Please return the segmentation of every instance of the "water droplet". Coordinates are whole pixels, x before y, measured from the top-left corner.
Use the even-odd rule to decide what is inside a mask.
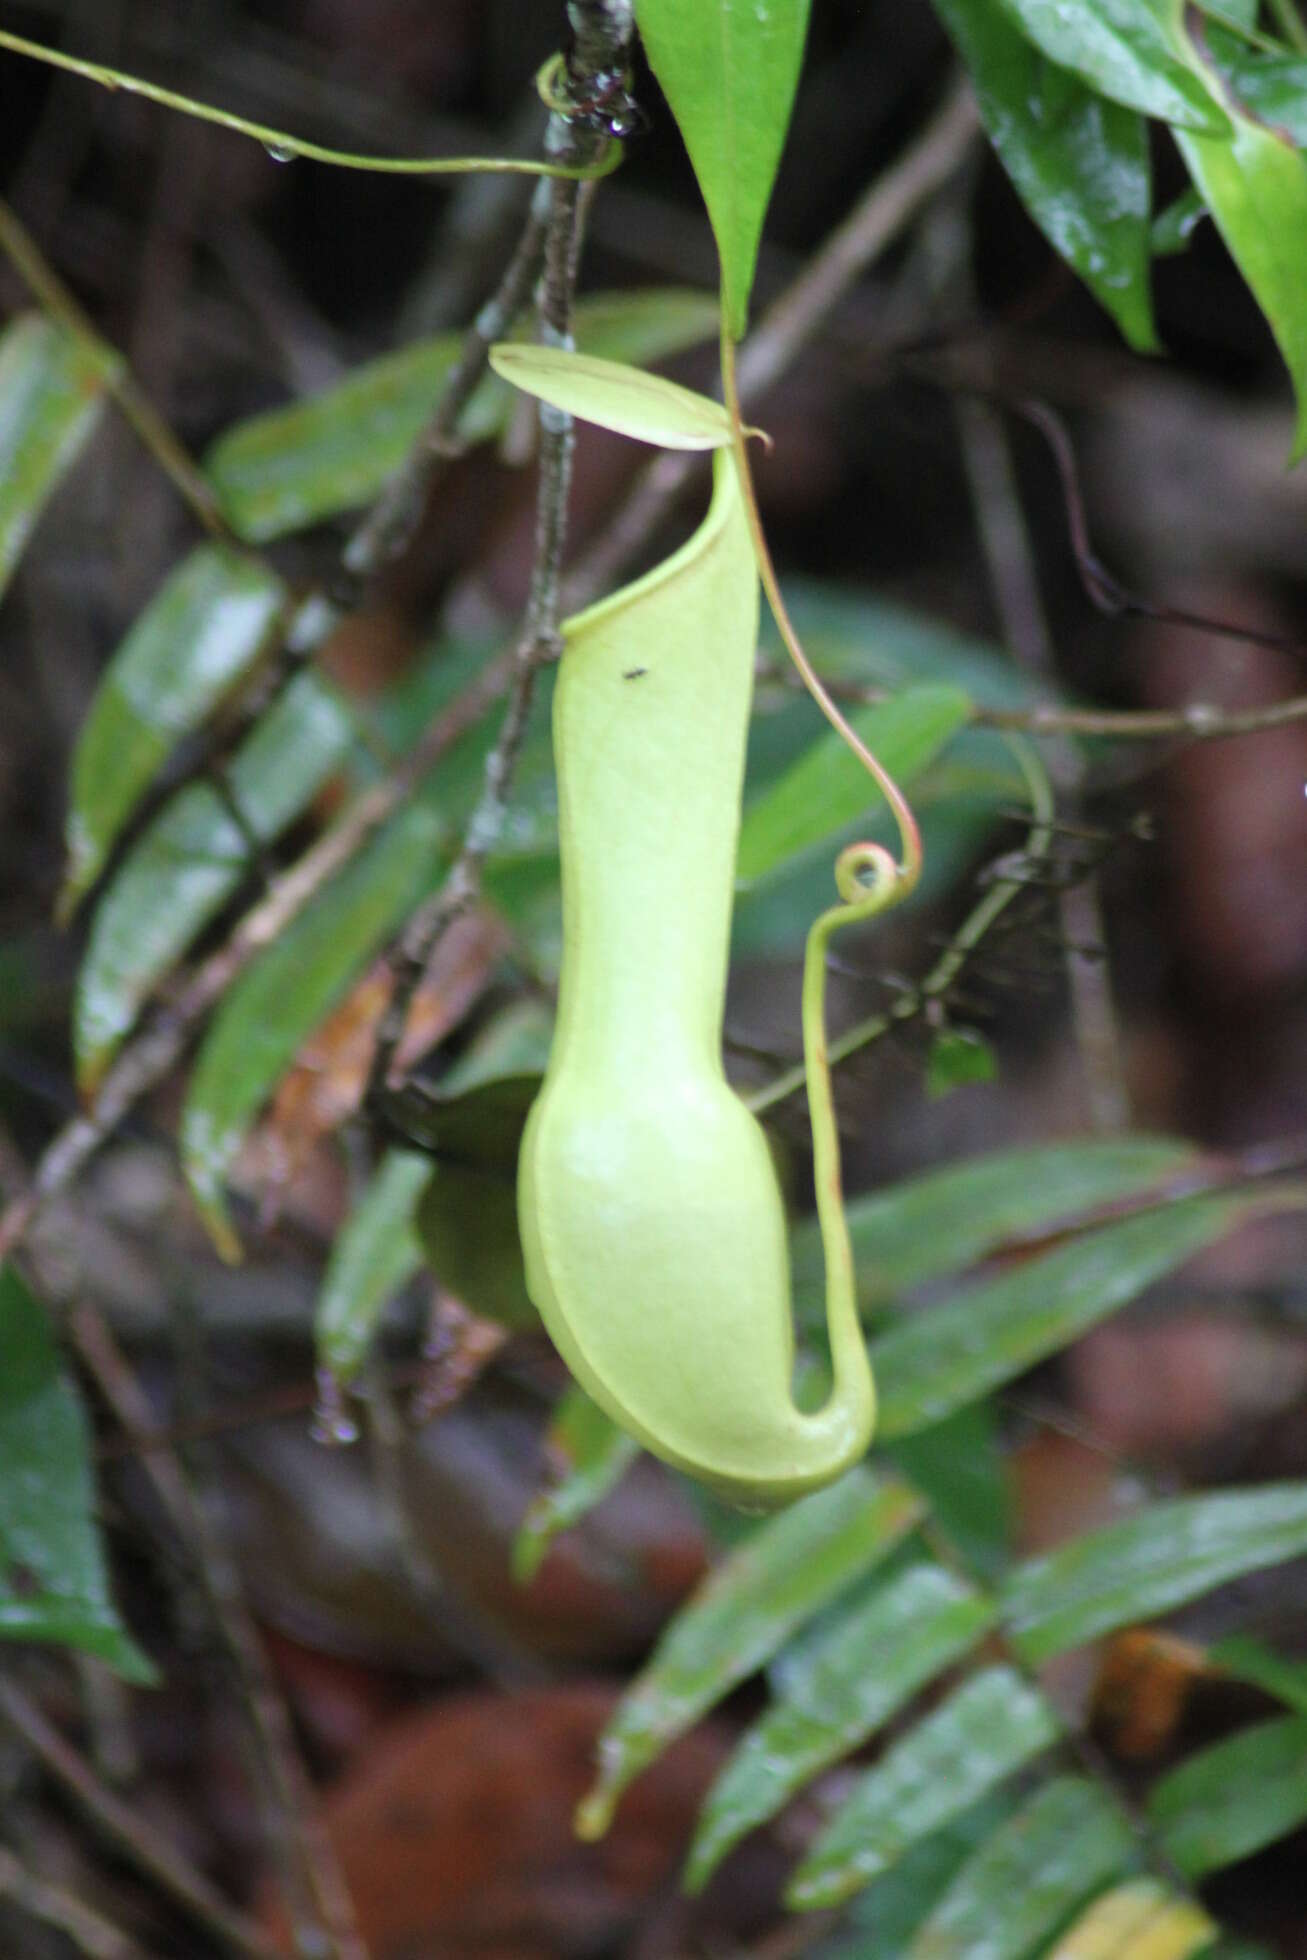
[[[264,147],[269,158],[276,163],[284,164],[293,161],[298,152],[289,145],[274,143],[267,143]]]

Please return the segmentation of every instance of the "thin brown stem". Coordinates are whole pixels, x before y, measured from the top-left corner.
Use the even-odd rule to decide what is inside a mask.
[[[16,1856],[0,1846],[0,1896],[38,1922],[63,1934],[86,1960],[147,1960],[143,1950],[129,1935],[100,1912],[89,1907],[66,1888],[51,1883],[26,1868]]]

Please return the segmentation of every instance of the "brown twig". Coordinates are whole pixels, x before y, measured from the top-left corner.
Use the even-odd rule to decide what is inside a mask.
[[[48,1882],[26,1868],[16,1856],[0,1846],[0,1896],[33,1919],[62,1933],[87,1960],[146,1960],[143,1950],[126,1932],[64,1888]]]

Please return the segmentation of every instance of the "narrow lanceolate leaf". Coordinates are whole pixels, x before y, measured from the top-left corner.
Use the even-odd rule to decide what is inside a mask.
[[[902,1859],[851,1901],[840,1921],[841,1933],[818,1949],[823,1960],[885,1960],[892,1954],[897,1960],[908,1952],[913,1936],[962,1868],[1018,1808],[1019,1797],[1009,1786],[1001,1786],[954,1821],[914,1844]]]
[[[1253,1199],[1225,1197],[1181,1201],[1090,1232],[971,1289],[954,1300],[904,1318],[870,1345],[880,1398],[879,1431],[886,1440],[933,1424],[1066,1346],[1204,1246],[1220,1238],[1255,1206]]]
[[[857,1468],[828,1489],[814,1494],[758,1528],[715,1572],[674,1621],[606,1727],[599,1746],[599,1778],[578,1814],[578,1830],[586,1837],[598,1837],[606,1829],[620,1794],[635,1776],[708,1709],[769,1660],[794,1632],[884,1559],[924,1515],[920,1498],[904,1484]]]
[[[1153,1618],[1246,1573],[1307,1554],[1307,1481],[1181,1499],[1153,1506],[1135,1518],[1087,1535],[1017,1568],[1001,1590],[1003,1618],[1025,1657],[1035,1663],[1123,1626]]]
[[[906,1179],[881,1191],[851,1200],[846,1209],[862,1301],[875,1305],[953,1272],[961,1272],[1008,1242],[1053,1230],[1097,1209],[1156,1190],[1196,1162],[1192,1145],[1161,1138],[1134,1137],[1108,1140],[1096,1139],[994,1152]],[[791,1240],[796,1300],[824,1300],[822,1252],[815,1219],[798,1226]]]
[[[1126,1868],[1136,1851],[1128,1823],[1104,1794],[1089,1782],[1067,1776],[1045,1786],[966,1863],[909,1948],[909,1960],[972,1960],[983,1953],[986,1960],[1021,1960],[1059,1927],[1080,1904]]]
[[[785,1903],[796,1910],[835,1907],[899,1861],[909,1847],[956,1818],[1057,1740],[1059,1727],[1045,1699],[1010,1667],[995,1667],[978,1674],[932,1714],[917,1722],[855,1788],[799,1866],[788,1886]]]
[[[180,1136],[184,1172],[205,1222],[224,1257],[239,1258],[240,1246],[226,1212],[223,1184],[253,1119],[306,1038],[342,996],[384,940],[430,890],[439,871],[448,823],[427,797],[404,809],[371,845],[271,946],[228,994],[205,1039],[192,1075]]]
[[[1148,281],[1150,264],[1150,176],[1147,126],[1141,113],[1112,102],[1036,49],[993,0],[934,0],[972,76],[985,128],[1031,217],[1113,317],[1131,346],[1149,351],[1157,345]]]
[[[685,142],[713,228],[721,263],[727,328],[735,341],[744,337],[759,243],[797,88],[807,28],[810,0],[636,0],[636,17],[648,58]]]
[[[431,415],[461,347],[462,335],[448,334],[407,347],[359,367],[338,384],[309,399],[238,424],[219,439],[205,458],[205,469],[235,530],[250,542],[266,542],[370,503],[404,462]],[[574,325],[577,346],[586,353],[644,364],[666,358],[716,333],[717,298],[682,288],[658,292],[597,294],[578,302]],[[458,424],[458,439],[470,444],[499,434],[512,413],[513,397],[503,383],[489,375],[475,391]]]
[[[1057,65],[1074,71],[1093,90],[1125,106],[1184,128],[1221,131],[1229,125],[1200,79],[1192,71],[1178,24],[1179,8],[1170,0],[1078,0],[1071,6],[1064,0],[996,0],[1032,43]]]
[[[995,1617],[992,1603],[939,1567],[923,1563],[909,1569],[852,1608],[788,1670],[782,1695],[750,1729],[704,1801],[688,1861],[686,1883],[691,1892],[701,1889],[728,1851],[751,1829],[774,1816],[809,1779],[860,1745],[921,1688],[974,1644]]]
[[[1148,1798],[1149,1813],[1166,1853],[1187,1877],[1197,1879],[1249,1856],[1307,1822],[1307,1716],[1275,1718],[1243,1731],[1185,1761],[1155,1785]]]
[[[513,1575],[522,1584],[533,1579],[555,1537],[579,1523],[617,1484],[641,1452],[638,1443],[614,1422],[575,1384],[566,1391],[556,1409],[545,1438],[544,1455],[555,1481],[534,1499],[513,1543],[512,1562]]]
[[[55,488],[83,451],[99,419],[106,385],[117,367],[111,356],[99,353],[62,326],[39,315],[24,315],[10,323],[0,335],[0,593],[6,587],[36,522]]]
[[[1198,1904],[1151,1878],[1138,1878],[1119,1885],[1093,1902],[1045,1955],[1043,1960],[1184,1960],[1208,1948],[1218,1928]]]
[[[880,791],[866,769],[835,730],[827,730],[765,791],[746,808],[742,822],[737,861],[737,884],[746,888],[811,850],[828,842],[868,812],[879,813],[884,807]],[[905,786],[923,771],[970,716],[971,700],[962,690],[945,684],[908,688],[881,704],[860,710],[849,716],[851,726],[891,776]]]
[[[89,1095],[153,990],[250,873],[250,837],[267,844],[300,815],[349,748],[352,737],[351,712],[338,694],[315,673],[297,675],[226,766],[227,801],[211,783],[196,782],[177,794],[131,847],[96,908],[88,947],[79,972],[74,1011],[74,1042],[79,1088]]]
[[[1297,1713],[1307,1716],[1307,1661],[1288,1658],[1275,1652],[1254,1637],[1236,1634],[1219,1643],[1208,1654],[1209,1664],[1226,1672],[1235,1678],[1255,1685]]]
[[[110,1599],[94,1508],[87,1429],[80,1402],[62,1374],[44,1310],[12,1265],[0,1266],[0,1556],[0,1638],[64,1644],[98,1656],[129,1680],[147,1683],[155,1678],[151,1665],[124,1630]]]
[[[421,1153],[392,1149],[385,1156],[334,1243],[317,1303],[314,1328],[318,1361],[342,1383],[351,1379],[365,1361],[379,1318],[390,1300],[422,1266],[421,1251],[413,1224],[414,1207],[431,1174],[430,1160]]]
[[[503,342],[490,350],[490,365],[501,378],[551,406],[625,436],[670,449],[700,451],[726,447],[732,439],[732,423],[723,404],[634,366],[558,348]]]
[[[207,544],[196,549],[169,577],[110,661],[83,725],[73,757],[66,835],[69,861],[60,906],[67,912],[96,879],[117,836],[159,768],[179,741],[198,727],[254,663],[265,644],[285,599],[284,587],[270,570],[234,550]]]
[[[1307,257],[1307,158],[1279,132],[1236,113],[1232,138],[1176,131],[1176,138],[1193,181],[1269,325],[1287,365],[1298,402],[1297,432],[1293,452],[1296,459],[1307,452],[1307,283],[1302,276]]]

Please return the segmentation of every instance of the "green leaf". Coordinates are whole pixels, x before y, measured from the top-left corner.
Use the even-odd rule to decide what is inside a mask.
[[[171,575],[137,621],[109,664],[81,729],[73,756],[66,836],[69,862],[59,908],[66,914],[98,876],[121,829],[162,764],[181,739],[198,728],[254,663],[267,641],[286,597],[282,583],[265,567],[234,550],[206,544],[194,550]]]
[[[1125,1625],[1148,1620],[1245,1574],[1307,1554],[1307,1483],[1284,1483],[1180,1499],[1152,1506],[1143,1514],[1085,1536],[1016,1568],[1002,1589],[1001,1601],[1005,1623],[1024,1656],[1034,1664]]]
[[[766,1522],[716,1570],[676,1617],[606,1726],[599,1744],[599,1776],[577,1815],[582,1836],[597,1837],[606,1829],[618,1799],[631,1780],[713,1705],[774,1656],[796,1630],[887,1557],[924,1514],[921,1500],[905,1484],[859,1469]]]
[[[1175,256],[1185,251],[1198,224],[1209,215],[1201,195],[1191,186],[1162,211],[1152,223],[1150,245],[1154,257]]]
[[[1251,1636],[1236,1635],[1225,1639],[1209,1650],[1208,1663],[1238,1679],[1256,1686],[1299,1714],[1307,1716],[1307,1661],[1288,1658],[1275,1652]]]
[[[736,871],[737,884],[746,888],[827,841],[865,811],[883,808],[881,793],[862,764],[835,730],[820,735],[788,770],[745,809],[741,828]],[[970,716],[970,698],[957,687],[934,685],[908,688],[883,703],[856,711],[849,718],[851,726],[895,780],[904,787],[923,771]]]
[[[1095,1209],[1159,1189],[1167,1179],[1193,1165],[1196,1155],[1191,1146],[1165,1138],[1086,1139],[989,1153],[901,1181],[882,1191],[852,1199],[846,1208],[862,1301],[876,1304],[971,1265],[1011,1241],[1054,1230]],[[824,1270],[815,1219],[799,1225],[792,1237],[794,1284],[800,1301],[820,1302],[824,1297]]]
[[[1084,280],[1134,348],[1153,351],[1158,346],[1149,289],[1149,220],[1151,189],[1147,128],[1141,113],[1107,100],[1094,88],[1039,53],[992,0],[934,0],[971,74],[985,127],[1025,206],[1053,246]]]
[[[1056,65],[1072,70],[1092,90],[1116,102],[1181,128],[1223,132],[1228,125],[1217,104],[1191,67],[1172,0],[1060,0],[996,0],[1027,37]]]
[[[934,1712],[916,1723],[861,1780],[809,1851],[789,1882],[785,1902],[793,1909],[819,1909],[837,1905],[894,1865],[917,1842],[955,1819],[1059,1739],[1059,1726],[1043,1697],[1010,1667],[993,1667],[977,1675]]]
[[[1307,1818],[1307,1717],[1298,1715],[1272,1719],[1240,1732],[1188,1759],[1161,1779],[1148,1795],[1148,1812],[1166,1852],[1185,1876],[1196,1880],[1247,1857],[1299,1827]]]
[[[935,1423],[1066,1346],[1204,1246],[1222,1237],[1256,1201],[1229,1196],[1181,1201],[1093,1231],[962,1293],[958,1298],[903,1319],[870,1345],[880,1398],[879,1434],[886,1440]]]
[[[0,1638],[68,1645],[101,1658],[129,1681],[147,1685],[157,1679],[152,1665],[124,1630],[111,1602],[94,1510],[95,1496],[90,1467],[87,1429],[81,1403],[62,1374],[44,1310],[11,1263],[0,1267]]]
[[[1209,209],[1229,251],[1268,322],[1288,368],[1299,406],[1293,454],[1295,460],[1307,452],[1307,283],[1302,274],[1307,258],[1307,159],[1277,132],[1235,113],[1232,139],[1174,132],[1194,184]]]
[[[896,1464],[928,1500],[934,1520],[963,1559],[969,1572],[989,1582],[997,1579],[1009,1563],[1013,1526],[1012,1483],[991,1402],[979,1401],[961,1409],[937,1425],[899,1438],[890,1452]]]
[[[79,975],[74,1008],[74,1041],[79,1089],[90,1095],[149,995],[251,872],[249,845],[228,804],[210,783],[196,782],[175,796],[132,846],[97,907]],[[331,686],[314,673],[298,674],[248,737],[226,768],[227,786],[250,834],[266,844],[298,817],[346,753],[352,738],[351,711]]]
[[[728,1851],[751,1829],[773,1817],[810,1778],[863,1743],[921,1688],[971,1647],[994,1620],[993,1604],[938,1566],[920,1562],[876,1590],[845,1613],[823,1637],[812,1643],[787,1671],[783,1692],[747,1733],[703,1801],[686,1870],[687,1889],[700,1891]]]
[[[817,1949],[818,1960],[886,1960],[904,1955],[925,1917],[969,1859],[1017,1808],[1018,1797],[1009,1789],[1001,1787],[954,1821],[913,1845],[895,1865],[855,1898],[840,1923],[845,1931]]]
[[[991,1044],[975,1029],[951,1027],[938,1032],[932,1041],[926,1065],[925,1087],[928,1100],[939,1100],[962,1086],[990,1083],[998,1079],[999,1068],[997,1056]]]
[[[413,1223],[413,1209],[431,1173],[430,1160],[418,1153],[392,1148],[385,1155],[336,1239],[325,1272],[315,1312],[314,1337],[319,1362],[341,1382],[348,1382],[364,1363],[380,1317],[388,1303],[420,1268],[423,1259]]]
[[[355,369],[341,382],[313,398],[241,422],[217,440],[205,459],[205,469],[235,530],[250,542],[266,542],[372,502],[406,459],[432,412],[462,344],[461,335],[448,334],[404,348]],[[658,361],[716,334],[717,298],[681,288],[657,292],[594,295],[577,303],[574,328],[578,346],[585,352],[640,363]],[[475,391],[457,426],[460,439],[471,444],[498,435],[512,411],[513,396],[494,376],[487,376]]]
[[[641,1452],[638,1443],[618,1426],[574,1383],[564,1394],[556,1408],[544,1444],[545,1461],[562,1474],[534,1498],[513,1543],[512,1571],[519,1584],[529,1583],[539,1569],[555,1537],[576,1525],[614,1489]]]
[[[1307,147],[1307,57],[1301,54],[1265,54],[1209,23],[1206,35],[1207,46],[1218,67],[1251,118],[1281,132],[1300,148]]]
[[[632,365],[603,360],[561,348],[504,343],[490,349],[490,367],[509,383],[560,410],[625,436],[674,450],[701,451],[727,447],[732,439],[732,421],[723,404]]]
[[[734,340],[743,339],[762,229],[786,135],[801,68],[810,0],[636,0],[636,17],[650,65],[666,97],[688,151],[712,225],[721,263],[727,329]]]
[[[1083,1901],[1129,1866],[1134,1854],[1134,1840],[1125,1818],[1095,1786],[1081,1779],[1065,1776],[1045,1786],[980,1849],[962,1869],[911,1944],[909,1960],[1020,1960],[1053,1934]]]
[[[399,813],[366,850],[295,921],[230,990],[209,1028],[195,1065],[182,1118],[180,1141],[184,1172],[207,1227],[224,1257],[239,1258],[241,1249],[227,1215],[222,1186],[252,1120],[310,1033],[334,1006],[385,939],[432,888],[439,875],[449,835],[449,823],[428,792]]]
[[[11,321],[0,335],[0,593],[7,586],[38,519],[57,486],[82,453],[100,418],[105,388],[121,367],[115,356],[98,351],[59,324],[40,315],[28,314]]]

